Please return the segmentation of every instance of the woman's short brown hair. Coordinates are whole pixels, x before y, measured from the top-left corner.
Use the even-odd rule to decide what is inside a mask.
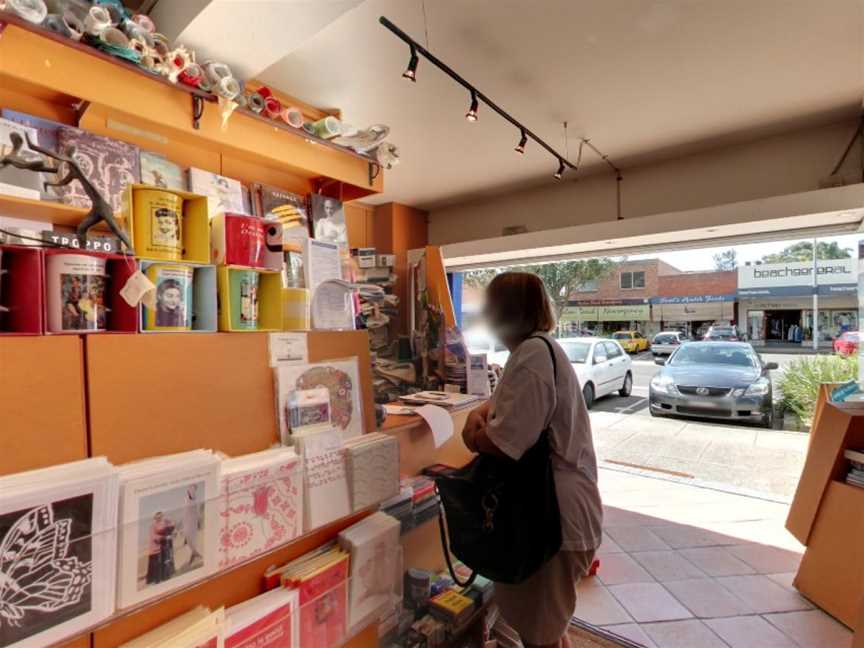
[[[513,335],[521,340],[529,336],[536,331],[549,332],[555,328],[556,322],[552,307],[542,280],[536,274],[525,272],[505,272],[495,277],[486,288],[487,309],[492,316],[503,319],[511,328]]]

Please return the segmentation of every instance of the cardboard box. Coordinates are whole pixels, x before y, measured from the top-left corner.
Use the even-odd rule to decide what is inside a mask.
[[[260,217],[231,213],[219,213],[212,219],[211,228],[212,260],[214,264],[282,271],[283,253],[282,247],[283,229],[282,223],[263,221]]]
[[[40,248],[12,245],[0,245],[0,305],[8,311],[0,311],[0,335],[40,335],[44,332],[43,311],[44,288],[42,252]]]
[[[183,253],[180,261],[207,265],[211,263],[210,254],[210,221],[208,213],[208,197],[181,191],[158,189],[176,195],[183,199],[183,214],[182,233]],[[129,235],[137,257],[142,260],[167,261],[147,254],[143,244],[136,241],[135,232],[135,220],[133,195],[135,191],[157,189],[148,185],[134,184],[127,187],[123,195],[123,225]]]
[[[219,321],[218,327],[220,331],[236,332],[249,332],[278,331],[282,330],[283,311],[282,300],[281,273],[278,272],[230,266],[218,266],[217,271],[219,303],[218,317]],[[236,326],[233,322],[231,315],[235,308],[240,309],[240,304],[235,304],[241,297],[232,286],[232,274],[241,272],[252,272],[258,274],[258,285],[257,289],[258,311],[257,327],[248,329]]]
[[[167,263],[171,265],[185,265],[193,268],[192,292],[193,296],[193,322],[191,331],[180,331],[182,333],[193,333],[216,332],[218,328],[218,307],[216,266],[185,263],[181,264],[173,262],[151,262],[143,261],[140,269],[146,274],[147,267],[159,263]],[[166,333],[179,331],[149,330],[145,328],[147,309],[142,303],[139,307],[139,330],[143,333]]]
[[[376,252],[375,248],[365,247],[363,248],[353,248],[351,251],[352,256],[356,257],[358,268],[373,268],[376,264]]]
[[[63,249],[46,249],[42,255],[42,273],[43,277],[41,295],[45,335],[64,334],[86,334],[110,332],[119,333],[138,333],[138,318],[137,307],[132,307],[120,296],[120,292],[128,280],[138,269],[137,261],[130,256]],[[48,300],[47,295],[50,279],[47,269],[48,260],[56,254],[72,254],[104,258],[106,262],[106,273],[108,277],[104,295],[106,311],[106,331],[69,330],[60,332],[49,330]]]

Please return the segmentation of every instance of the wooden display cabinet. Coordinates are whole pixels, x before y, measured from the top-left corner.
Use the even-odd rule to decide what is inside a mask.
[[[807,547],[794,583],[802,594],[854,630],[859,623],[864,599],[864,489],[844,482],[850,465],[843,455],[846,449],[864,450],[864,404],[837,404],[829,402],[830,385],[822,385],[819,403],[812,427],[809,448],[802,475],[787,520],[787,528]]]

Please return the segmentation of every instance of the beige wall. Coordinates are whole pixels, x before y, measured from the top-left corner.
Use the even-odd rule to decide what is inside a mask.
[[[795,131],[767,138],[647,165],[624,169],[622,214],[625,219],[815,190],[838,161],[856,126],[854,120],[825,126]],[[569,181],[431,211],[429,230],[430,243],[441,244],[499,237],[504,226],[525,225],[529,232],[616,220],[615,178],[607,173],[583,178],[577,182]],[[856,144],[843,170],[846,183],[861,182],[860,171],[854,167],[860,159],[860,144]]]

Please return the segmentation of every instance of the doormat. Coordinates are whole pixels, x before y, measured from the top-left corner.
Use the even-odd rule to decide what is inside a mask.
[[[644,648],[642,645],[603,629],[592,625],[578,619],[572,618],[567,634],[571,648]]]

